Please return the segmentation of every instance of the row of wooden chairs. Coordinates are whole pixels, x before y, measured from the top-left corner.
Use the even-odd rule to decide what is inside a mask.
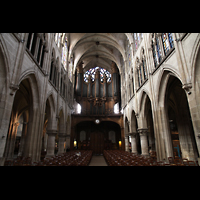
[[[29,157],[17,157],[17,158],[13,160],[9,160],[5,161],[4,166],[88,166],[90,162],[92,155],[92,151],[90,150],[80,150],[78,151],[71,151],[64,153],[63,154],[45,158],[42,160],[38,162],[31,162],[31,158]]]
[[[4,164],[4,166],[30,166],[32,165],[31,158],[32,157],[26,157],[18,156],[16,159],[12,160],[6,160]]]
[[[60,155],[58,155],[51,157],[45,158],[44,160],[33,164],[35,166],[88,166],[92,156],[92,151],[90,150],[81,150],[77,151],[72,151],[64,153]]]
[[[169,163],[167,162],[154,160],[156,159],[152,157],[133,154],[125,151],[115,150],[104,150],[104,156],[106,161],[109,166],[198,166],[198,163],[193,161],[188,160],[183,158],[184,159],[179,158],[175,158],[169,157],[168,159]]]
[[[124,151],[116,150],[104,150],[104,156],[108,165],[111,166],[149,166],[151,162],[153,164],[151,165],[156,164],[156,163],[153,158],[149,157],[148,158],[144,156],[132,154],[128,152]]]
[[[169,164],[172,166],[199,166],[197,161],[193,161],[189,160],[186,158],[174,157],[176,158],[170,157],[168,157]]]

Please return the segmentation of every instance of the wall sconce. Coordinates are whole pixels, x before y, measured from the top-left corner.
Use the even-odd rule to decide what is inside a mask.
[[[119,147],[121,150],[121,141],[119,141]]]
[[[76,149],[77,142],[78,141],[74,140],[74,146]]]

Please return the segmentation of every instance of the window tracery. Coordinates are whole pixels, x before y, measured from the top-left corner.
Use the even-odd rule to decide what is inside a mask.
[[[152,50],[154,62],[155,67],[157,67],[159,65],[163,58],[167,56],[172,48],[174,48],[174,43],[172,33],[153,33],[152,36]]]
[[[146,81],[148,77],[147,78],[147,73],[146,58],[144,52],[144,48],[142,48],[141,51],[141,56],[140,60],[137,56],[136,63],[137,74],[138,80],[138,87],[140,87],[144,82],[145,81]]]
[[[104,79],[105,76],[107,78],[107,82],[111,82],[111,76],[110,72],[107,71],[107,70],[97,66],[97,67],[92,68],[85,72],[84,75],[84,81],[87,83],[90,76],[93,83],[95,79],[96,70],[99,69],[100,73],[100,78],[102,83]]]
[[[143,38],[143,34],[141,33],[133,33],[134,44],[135,46],[135,51],[136,51],[141,43]]]
[[[66,70],[67,64],[67,55],[68,51],[67,46],[67,37],[65,37],[64,40],[64,42],[62,50],[62,63],[65,70]]]
[[[162,58],[161,55],[161,51],[159,41],[158,35],[154,33],[152,35],[152,47],[154,62],[156,68],[159,64]]]
[[[26,47],[35,59],[41,68],[43,68],[43,63],[45,55],[45,52],[48,52],[47,43],[45,33],[28,33],[27,44],[26,42]]]
[[[55,33],[55,38],[54,38],[56,45],[57,43],[58,49],[60,47],[61,37],[62,37],[62,33]]]
[[[73,62],[73,55],[70,60],[70,62],[68,66],[68,76],[71,82],[72,82],[72,76]]]

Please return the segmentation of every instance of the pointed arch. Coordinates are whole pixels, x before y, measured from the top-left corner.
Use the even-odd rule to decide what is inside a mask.
[[[151,101],[151,97],[148,91],[144,88],[143,87],[141,94],[139,98],[139,112],[141,112],[144,106],[145,100],[147,95]]]
[[[59,118],[58,122],[59,120],[58,127],[59,133],[64,134],[65,132],[65,127],[66,129],[65,125],[65,121],[64,118],[65,120],[63,109],[63,107],[61,106],[58,113],[59,113]]]
[[[40,82],[38,77],[34,70],[27,70],[23,73],[22,73],[21,77],[19,79],[18,85],[20,85],[20,84],[23,80],[28,79],[29,83],[30,83],[32,95],[33,97],[34,107],[36,107],[40,106],[40,98],[41,100],[40,96],[41,92],[40,91],[40,87],[37,85],[40,85]]]
[[[172,66],[166,65],[164,65],[162,69],[161,69],[159,73],[160,73],[156,86],[156,90],[155,90],[157,94],[156,96],[156,100],[160,106],[164,107],[164,100],[167,84],[170,77],[171,76],[173,76],[179,79],[182,84],[182,81],[178,73],[178,72],[173,69],[172,70]]]
[[[131,116],[131,132],[137,132],[138,126],[138,124],[135,111],[133,110],[132,109]]]
[[[47,94],[46,102],[47,100],[48,99],[53,112],[54,114],[56,106],[55,105],[55,101],[56,103],[55,98],[52,91],[50,93],[49,91],[49,94]]]
[[[2,83],[4,82],[6,87],[4,88],[6,89],[5,93],[9,93],[7,92],[10,84],[10,69],[11,63],[7,47],[6,48],[6,44],[4,38],[3,39],[2,34],[0,34],[0,56],[2,63],[0,63],[1,74],[2,76],[1,75],[1,80],[3,79],[2,78],[6,80],[0,82],[3,87]],[[0,93],[2,92],[1,90]]]
[[[200,53],[200,35],[199,33],[195,41],[194,45],[192,49],[192,52],[190,57],[191,69],[191,75],[192,79],[191,81],[195,88],[195,81],[196,81],[195,77],[197,76],[195,76],[196,72],[195,74],[196,71],[198,59],[198,57]]]
[[[130,131],[130,123],[126,115],[125,120],[125,135],[129,135],[128,134]]]

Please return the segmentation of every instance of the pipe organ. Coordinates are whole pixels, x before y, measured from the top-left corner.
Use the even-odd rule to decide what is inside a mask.
[[[114,113],[114,106],[115,104],[120,102],[120,80],[118,68],[114,62],[112,62],[111,73],[110,73],[104,69],[97,67],[93,68],[93,73],[91,74],[83,74],[82,64],[81,63],[77,69],[75,87],[75,93],[76,101],[81,105],[82,109],[81,114],[90,115],[110,115]]]

